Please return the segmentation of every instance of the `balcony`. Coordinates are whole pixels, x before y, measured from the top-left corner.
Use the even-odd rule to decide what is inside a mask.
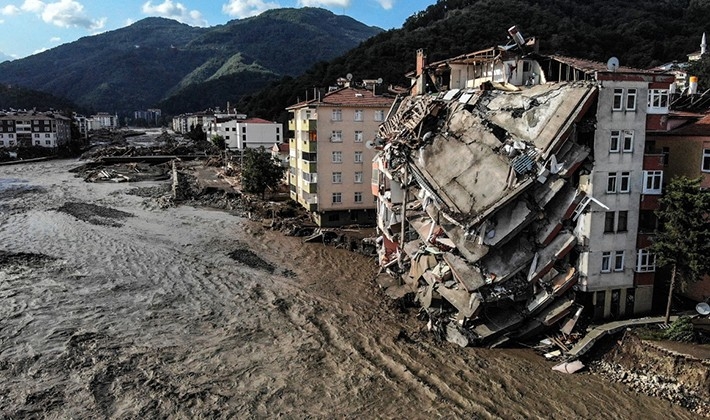
[[[294,131],[296,126],[295,122],[296,121],[291,119],[291,120],[288,121],[288,130],[290,131]]]
[[[308,161],[302,160],[299,169],[300,169],[304,172],[311,173],[316,173],[317,171],[317,163],[314,161]]]
[[[304,152],[311,153],[316,153],[317,151],[317,144],[315,141],[311,141],[303,140],[302,142],[301,140],[300,150]]]

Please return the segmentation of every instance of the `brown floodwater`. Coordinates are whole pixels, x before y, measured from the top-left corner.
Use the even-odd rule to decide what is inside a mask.
[[[349,418],[652,419],[695,418],[691,413],[664,400],[651,398],[591,374],[568,375],[552,371],[552,364],[529,349],[463,349],[448,343],[436,343],[414,311],[401,311],[383,297],[372,280],[376,271],[373,259],[318,244],[303,244],[301,240],[262,228],[260,224],[220,211],[183,207],[160,209],[152,199],[126,194],[135,184],[87,184],[66,171],[80,163],[66,160],[0,167],[0,417],[5,418],[311,418]]]

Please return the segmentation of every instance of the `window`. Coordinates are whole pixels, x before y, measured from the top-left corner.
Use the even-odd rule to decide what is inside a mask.
[[[4,141],[2,140],[0,140],[0,146],[3,146],[4,145]]]
[[[40,140],[35,140],[35,145],[40,145],[41,141],[40,143]]]
[[[649,92],[648,103],[648,107],[650,111],[657,110],[664,110],[668,108],[669,104],[669,94],[667,89],[650,89]]]
[[[613,104],[612,108],[614,111],[618,111],[622,110],[623,100],[623,89],[617,88],[614,89]]]
[[[359,143],[363,142],[363,132],[361,131],[355,131],[354,137],[354,141],[357,143]]]
[[[359,172],[359,171],[354,173],[354,183],[362,183],[363,181],[363,172]]]
[[[363,152],[359,151],[356,151],[354,155],[354,162],[357,163],[362,163],[363,161]]]
[[[338,204],[342,203],[342,193],[338,192],[334,192],[333,194],[332,192],[332,203],[334,204]]]
[[[242,127],[242,133],[246,133],[246,127]],[[235,130],[236,132],[236,128],[235,126]]]
[[[619,188],[619,192],[622,193],[629,193],[630,191],[630,172],[621,172],[620,179]]]
[[[615,251],[614,258],[614,271],[619,272],[619,271],[623,271],[624,267],[624,255],[625,251]]]
[[[332,112],[332,121],[342,121],[342,110],[340,109],[333,109]]]
[[[10,133],[12,134],[8,134],[9,139],[10,138],[14,138],[14,134]]]
[[[51,140],[46,140],[45,143],[47,145],[51,145]]]
[[[610,172],[609,174],[608,172],[607,183],[607,187],[606,192],[609,193],[616,193],[617,191],[617,173],[615,172]]]
[[[633,152],[634,134],[635,133],[631,130],[624,130],[623,133],[623,142],[622,151],[626,153],[628,153]]]
[[[342,183],[342,172],[333,172],[332,175],[332,181],[334,184],[338,184]]]
[[[643,194],[660,195],[662,190],[663,171],[644,171],[643,190]]]
[[[332,131],[331,137],[331,141],[334,142],[342,142],[342,131],[338,130],[334,131]]]
[[[363,121],[363,110],[355,110],[354,115],[354,121]]]
[[[627,230],[628,211],[619,211],[618,214],[617,221],[616,232],[626,232]]]
[[[628,211],[609,211],[605,212],[604,233],[624,232],[627,231],[627,227]]]
[[[605,217],[604,232],[606,233],[610,233],[614,232],[615,212],[611,211],[609,211],[605,213]]]
[[[36,133],[34,135],[35,138],[39,138],[40,136],[40,134]]]
[[[704,149],[703,152],[702,163],[701,170],[704,172],[710,172],[710,149]]]
[[[51,138],[51,134],[45,134],[45,138]]]
[[[644,249],[639,249],[637,255],[636,272],[655,272],[655,254],[652,253]]]
[[[16,143],[12,140],[10,140],[9,143],[10,146],[14,145]]]
[[[377,121],[384,121],[384,111],[382,110],[376,110],[374,114],[374,120]]]
[[[338,151],[333,151],[332,154],[332,163],[342,163],[342,152]]]
[[[606,273],[610,272],[611,270],[611,252],[607,251],[602,252],[601,268],[601,272]]]
[[[618,153],[620,150],[620,142],[621,134],[620,130],[612,130],[611,132],[610,139],[610,143],[609,152],[612,153]]]
[[[635,111],[636,109],[636,105],[637,89],[633,88],[631,88],[627,90],[626,99],[626,110],[629,111]]]
[[[354,199],[355,203],[362,203],[363,201],[363,196],[362,192],[355,192],[354,195]]]

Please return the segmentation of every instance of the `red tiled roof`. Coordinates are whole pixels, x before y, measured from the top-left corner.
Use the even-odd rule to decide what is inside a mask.
[[[240,122],[246,123],[257,124],[270,124],[274,122],[259,118],[249,118]]]
[[[307,105],[324,106],[365,107],[390,107],[395,98],[378,95],[376,95],[370,90],[345,87],[326,94],[319,100],[315,100],[304,101],[286,108],[289,109],[295,109],[303,107]]]
[[[673,135],[682,136],[710,136],[710,113],[696,122],[671,131],[667,134]]]

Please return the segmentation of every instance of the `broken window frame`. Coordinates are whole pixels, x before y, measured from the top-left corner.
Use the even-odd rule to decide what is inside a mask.
[[[622,145],[622,150],[620,150],[624,153],[633,153],[634,135],[634,131],[632,130],[623,130]]]
[[[603,251],[602,254],[601,261],[600,272],[605,273],[610,273],[611,271],[611,261],[612,253],[609,251]]]
[[[620,152],[621,136],[621,130],[611,130],[610,137],[610,143],[609,152],[612,153],[616,153]]]
[[[340,192],[333,192],[332,195],[332,204],[342,204],[342,193]]]
[[[616,228],[616,232],[626,232],[628,228],[628,211],[625,211],[621,210],[623,211],[618,211],[617,215]]]
[[[643,170],[643,188],[642,193],[648,195],[658,195],[662,194],[663,182],[663,170]]]
[[[342,182],[342,172],[332,172],[332,183],[335,184],[341,184]]]
[[[614,228],[615,220],[615,212],[613,211],[606,211],[605,214],[604,229],[604,233],[611,233],[615,232]]]
[[[656,272],[656,258],[655,254],[651,252],[646,249],[638,249],[637,254],[636,268],[636,272],[640,273],[651,272]]]
[[[339,143],[343,141],[342,131],[340,130],[333,130],[331,134],[331,136],[330,141],[333,142]]]
[[[703,148],[703,153],[701,163],[701,171],[704,172],[710,172],[710,148],[705,148],[704,150]]]
[[[613,271],[618,272],[620,272],[624,270],[624,266],[625,252],[624,250],[618,250],[614,252],[614,261]]]

